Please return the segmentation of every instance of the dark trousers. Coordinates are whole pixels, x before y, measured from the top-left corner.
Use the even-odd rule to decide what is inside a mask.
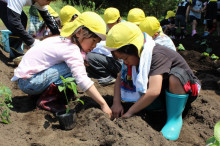
[[[12,47],[10,54],[10,58],[12,58],[12,59],[19,56],[23,55],[23,51],[18,51],[16,50],[21,50],[22,40],[17,34],[13,33],[10,36],[9,42],[11,49]],[[12,32],[13,28],[11,26],[8,21],[10,19],[7,14],[8,14],[7,9],[7,3],[0,1],[0,17],[4,24],[7,28],[8,29]],[[22,11],[21,15],[20,16],[23,27],[26,29],[27,23],[27,18],[26,14]]]

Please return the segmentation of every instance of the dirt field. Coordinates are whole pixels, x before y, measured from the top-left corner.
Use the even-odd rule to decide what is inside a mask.
[[[142,112],[128,119],[120,119],[112,121],[100,110],[99,106],[84,94],[79,91],[79,95],[85,103],[85,106],[77,105],[77,117],[75,129],[68,131],[61,130],[57,120],[52,113],[45,111],[36,109],[36,105],[35,102],[37,97],[30,97],[19,90],[16,82],[11,82],[10,80],[13,75],[13,71],[15,67],[12,62],[8,59],[9,54],[2,51],[0,51],[0,82],[9,87],[13,93],[13,103],[14,107],[11,113],[11,124],[4,124],[0,123],[0,138],[1,146],[15,146],[21,145],[42,146],[57,145],[61,146],[68,145],[127,145],[135,146],[142,145],[156,146],[158,145],[167,146],[174,145],[183,146],[196,146],[205,145],[205,141],[213,135],[213,130],[215,123],[220,120],[220,73],[216,71],[217,67],[220,67],[219,61],[213,61],[207,57],[202,57],[200,52],[204,52],[204,48],[197,42],[198,40],[202,41],[202,38],[195,38],[189,37],[180,41],[175,41],[176,47],[181,42],[187,50],[179,52],[187,61],[196,75],[202,83],[202,90],[201,90],[198,98],[192,103],[192,107],[184,117],[182,130],[179,139],[175,141],[170,141],[164,138],[160,132],[166,121],[166,113],[162,111],[160,112]],[[110,106],[112,104],[113,90],[114,85],[103,87],[96,83],[96,86]],[[219,56],[220,38],[211,37],[209,41],[214,53]],[[130,105],[124,105],[127,107]]]

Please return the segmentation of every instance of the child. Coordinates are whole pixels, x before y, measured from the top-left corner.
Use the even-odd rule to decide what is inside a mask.
[[[143,21],[144,17],[145,19],[145,14],[143,10],[139,8],[134,8],[132,9],[128,12],[127,20],[129,20],[127,21],[137,24],[135,25],[139,25],[140,22]]]
[[[184,0],[181,0],[181,2],[179,2],[176,12],[176,16],[175,21],[176,29],[178,29],[179,25],[181,29],[180,38],[181,39],[185,38],[185,29],[188,17],[189,11],[189,3]]]
[[[199,21],[201,18],[201,14],[203,11],[203,7],[202,9],[203,5],[203,2],[200,0],[194,0],[192,1],[194,2],[190,3],[190,10],[189,14],[190,20],[192,23],[192,35],[193,37],[196,33],[197,34],[196,28],[198,23],[199,23]]]
[[[175,23],[175,13],[172,11],[167,11],[167,15],[166,15],[165,19],[163,19],[160,23],[160,24],[162,28],[164,33],[170,36],[171,36],[171,38],[175,39],[175,30],[176,32]]]
[[[25,5],[28,6],[34,5],[38,10],[41,15],[54,35],[59,34],[59,30],[53,18],[49,16],[48,10],[46,6],[47,5],[49,5],[51,1],[57,1],[55,0],[19,0],[19,2],[14,0],[2,0],[4,1],[0,1],[0,17],[5,25],[12,33],[12,35],[19,37],[19,39],[15,39],[12,41],[10,41],[10,46],[16,49],[17,50],[21,50],[22,41],[23,41],[30,47],[35,45],[38,41],[36,40],[30,35],[28,33],[26,30],[27,22],[27,17],[25,13],[24,13],[22,9]],[[12,59],[16,57],[20,56],[24,53],[22,51],[18,53],[15,52],[17,51],[13,51],[13,53],[10,53],[10,58]]]
[[[72,6],[68,5],[65,6],[60,10],[60,14],[59,14],[61,21],[61,26],[63,26],[67,23],[72,21],[78,17],[81,13],[76,9]]]
[[[101,41],[101,42],[97,44],[96,48],[87,54],[87,58],[88,64],[86,67],[86,69],[90,77],[97,79],[99,84],[104,86],[109,85],[114,83],[118,73],[120,72],[121,68],[121,63],[113,58],[110,51],[105,48],[104,49],[105,43],[105,41]],[[109,30],[115,25],[118,23],[122,22],[121,21],[120,13],[118,9],[111,7],[109,8],[107,8],[104,13],[104,19],[106,23]]]
[[[29,20],[30,18],[29,23],[29,25],[28,32],[31,36],[36,37],[36,34],[41,25],[41,20],[40,22],[39,17],[37,9],[32,5],[29,10]]]
[[[42,39],[46,37],[48,37],[52,35],[49,28],[46,23],[47,22],[43,22],[43,23],[38,31],[37,36],[38,39]],[[49,11],[50,17],[51,17],[55,20],[56,24],[60,30],[61,26],[61,21],[59,16],[57,12],[49,5],[47,7],[48,9],[48,13]],[[38,12],[39,18],[39,20],[42,21],[43,19],[39,13]]]
[[[14,77],[10,80],[17,81],[19,86],[22,91],[28,94],[33,95],[41,94],[37,102],[37,106],[43,109],[55,112],[60,109],[57,108],[48,104],[58,99],[58,90],[57,85],[62,82],[60,76],[68,77],[73,76],[76,80],[77,85],[84,91],[102,107],[100,108],[110,116],[111,116],[111,110],[105,101],[95,87],[93,82],[87,75],[84,64],[83,58],[87,52],[91,51],[101,39],[105,39],[106,29],[105,23],[101,17],[97,14],[93,12],[85,12],[72,22],[70,22],[63,27],[61,31],[61,36],[56,36],[45,39],[40,43],[33,47],[27,51],[18,67],[14,71]]]
[[[205,33],[204,36],[206,36],[213,33],[216,29],[216,25],[217,13],[217,0],[209,0],[207,3],[206,10],[206,14],[205,18],[207,21],[207,23],[208,33]]]
[[[110,7],[106,9],[104,13],[104,19],[107,25],[108,29],[110,29],[116,24],[121,22],[122,21],[119,10],[116,8]]]
[[[106,46],[116,58],[122,58],[125,64],[132,65],[132,70],[127,70],[126,66],[122,67],[121,75],[118,76],[115,84],[115,88],[112,108],[113,118],[118,118],[120,115],[123,118],[128,118],[144,109],[153,105],[158,100],[163,99],[162,93],[166,91],[167,122],[162,131],[163,134],[167,139],[174,140],[178,138],[182,125],[182,116],[181,116],[188,98],[191,100],[192,96],[196,97],[200,89],[199,81],[181,55],[174,51],[165,47],[155,44],[151,37],[145,33],[142,33],[140,29],[135,25],[129,22],[124,22],[116,25],[111,29],[107,35],[106,42]],[[125,114],[124,109],[121,103],[121,100],[134,103]],[[166,103],[162,103],[163,106]]]
[[[142,22],[140,22],[139,28],[140,28],[142,32],[146,32],[147,34],[151,36],[156,43],[171,49],[175,51],[176,51],[176,48],[172,40],[167,35],[162,32],[164,31],[161,31],[161,27],[159,22],[157,18],[152,16],[148,16],[150,17],[146,17]]]

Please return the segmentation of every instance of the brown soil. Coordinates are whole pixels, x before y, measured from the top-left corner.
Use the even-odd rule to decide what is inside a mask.
[[[0,50],[0,81],[11,89],[13,93],[13,103],[14,107],[11,113],[11,119],[12,123],[8,124],[0,123],[0,141],[2,146],[15,145],[31,145],[35,146],[54,145],[168,145],[180,145],[184,146],[193,145],[205,145],[205,141],[213,135],[213,127],[220,119],[220,89],[218,81],[220,81],[220,75],[215,69],[220,66],[219,61],[213,61],[208,58],[210,57],[202,57],[199,52],[199,46],[193,38],[189,37],[181,41],[175,41],[176,46],[181,42],[187,50],[179,52],[187,61],[194,72],[202,82],[202,89],[197,99],[192,104],[188,113],[184,118],[182,130],[179,139],[175,141],[170,141],[164,138],[160,132],[161,129],[166,121],[166,114],[163,112],[142,112],[128,119],[120,119],[112,121],[101,111],[98,105],[84,94],[80,91],[79,95],[85,102],[85,106],[77,105],[77,114],[76,125],[74,129],[69,131],[61,130],[57,120],[52,113],[45,111],[36,109],[35,101],[37,97],[30,97],[19,90],[18,85],[14,82],[9,81],[13,75],[13,71],[15,67],[8,57],[10,55]],[[96,83],[96,86],[110,106],[112,103],[114,85],[102,87]],[[218,50],[220,45],[219,41],[211,41],[214,49]],[[129,107],[129,105],[124,106]]]

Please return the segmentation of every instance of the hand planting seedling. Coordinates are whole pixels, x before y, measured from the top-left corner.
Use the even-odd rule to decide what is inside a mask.
[[[220,121],[218,122],[217,122],[214,128],[214,136],[210,138],[206,141],[206,146],[219,146],[220,144]]]
[[[12,111],[9,109],[14,107],[11,105],[12,99],[11,95],[12,96],[11,90],[7,87],[2,85],[0,85],[0,117],[2,122],[6,124],[10,123],[10,118],[9,120],[10,115],[10,111]]]
[[[83,105],[84,103],[81,99],[77,98],[76,100],[70,102],[68,99],[67,92],[67,88],[68,88],[73,91],[74,95],[77,95],[77,86],[75,82],[74,82],[75,80],[76,79],[71,77],[65,78],[62,76],[60,76],[63,83],[63,84],[58,86],[58,88],[60,92],[64,91],[64,94],[67,102],[67,106],[66,113],[68,113],[70,109],[69,104],[71,103],[80,101]]]

